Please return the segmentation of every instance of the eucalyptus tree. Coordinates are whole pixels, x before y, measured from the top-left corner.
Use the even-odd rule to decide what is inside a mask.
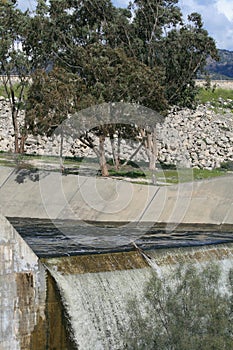
[[[17,1],[13,0],[8,0],[4,1],[0,1],[0,66],[1,78],[5,92],[10,104],[12,121],[14,130],[15,152],[18,153],[24,151],[25,131],[23,121],[20,126],[19,119],[20,111],[24,108],[26,88],[28,84],[28,77],[31,72],[31,62],[30,57],[27,56],[24,51],[24,41],[27,34],[29,14],[23,12],[17,8]]]
[[[110,0],[91,1],[61,0],[39,0],[36,12],[31,21],[31,32],[26,43],[27,52],[32,59],[35,68],[42,68],[48,71],[55,67],[59,67],[72,74],[75,81],[82,84],[82,89],[74,89],[78,97],[74,98],[76,110],[107,102],[115,102],[120,101],[137,103],[162,112],[168,104],[192,105],[195,98],[194,80],[199,69],[203,69],[207,56],[218,57],[214,41],[203,28],[201,17],[197,14],[190,15],[188,24],[183,23],[182,14],[178,4],[178,0],[135,0],[131,2],[128,9],[117,9]],[[156,160],[156,152],[155,129],[138,131],[143,135],[145,147],[155,154],[149,167],[154,168]],[[105,127],[104,131],[100,128],[99,133],[102,145],[106,136],[113,137],[114,127]]]
[[[47,73],[45,69],[37,69],[31,76],[32,81],[29,88],[26,108],[25,121],[26,128],[34,135],[45,135],[48,137],[52,135],[55,131],[70,114],[74,113],[75,99],[81,94],[82,84],[79,84],[80,78],[60,67],[55,67]],[[63,129],[60,127],[60,149],[59,153],[60,157],[60,165],[63,169],[63,144],[64,136]]]
[[[121,48],[113,49],[100,43],[77,47],[75,53],[81,68],[77,73],[70,72],[63,68],[55,67],[47,73],[40,70],[36,71],[32,77],[32,84],[29,90],[27,121],[28,128],[34,133],[39,133],[48,135],[70,115],[89,107],[105,103],[119,102],[134,103],[141,104],[159,111],[164,111],[167,106],[163,89],[159,83],[160,72],[154,68],[152,69],[132,58],[129,58]],[[80,136],[80,140],[87,146],[94,150],[99,159],[101,171],[104,176],[108,175],[105,156],[104,143],[106,137],[113,138],[113,134],[117,132],[123,136],[132,134],[132,128],[126,119],[124,125],[116,125],[113,120],[113,125],[100,125],[94,129],[88,130]],[[90,132],[95,134],[99,141],[99,146],[97,147],[90,136]],[[116,165],[118,157],[115,153],[113,147],[113,155]]]
[[[157,65],[164,73],[165,79],[161,82],[164,86],[166,91],[166,95],[169,105],[193,106],[197,92],[195,88],[195,80],[199,71],[204,69],[208,58],[211,57],[216,60],[218,59],[218,52],[214,41],[203,27],[201,16],[197,13],[193,13],[188,16],[188,24],[184,19],[178,4],[178,0],[135,0],[130,4],[130,8],[133,13],[132,20],[132,24],[135,33],[134,37],[137,38],[136,52],[137,58],[150,66]]]
[[[180,9],[177,5],[179,0],[133,0],[129,6],[130,10],[133,11],[133,19],[132,23],[135,32],[135,36],[140,44],[136,46],[138,59],[150,66],[157,64],[164,65],[162,54],[164,47],[164,42],[163,40],[168,31],[178,26],[182,25],[182,14]]]
[[[179,30],[174,30],[169,31],[165,39],[165,49],[163,54],[163,58],[165,63],[165,76],[166,96],[170,105],[192,106],[198,91],[195,82],[198,72],[204,72],[208,56],[218,61],[218,54],[214,40],[209,36],[207,31],[203,27],[201,16],[197,13],[193,13],[188,16],[188,23],[183,25]]]
[[[116,102],[135,103],[148,107],[158,112],[162,112],[166,109],[167,105],[164,95],[164,91],[159,82],[161,79],[161,74],[155,66],[153,69],[133,58],[127,56],[123,49],[118,48],[114,49],[108,46],[100,44],[95,44],[85,48],[86,57],[83,66],[82,73],[89,93],[94,99],[96,104]],[[126,137],[133,134],[132,127],[129,121],[125,120],[125,125],[111,125],[99,128],[98,133],[100,144],[103,145],[106,137],[110,137],[111,143],[113,145],[113,134],[118,134],[119,137],[128,138]],[[117,168],[119,165],[119,154],[115,153],[113,148],[113,158]],[[106,167],[103,174],[107,175]],[[104,159],[103,153],[100,158]],[[79,62],[83,61],[81,57]],[[104,167],[101,163],[101,169]],[[83,58],[85,53],[82,53]],[[102,145],[101,149],[104,150]]]

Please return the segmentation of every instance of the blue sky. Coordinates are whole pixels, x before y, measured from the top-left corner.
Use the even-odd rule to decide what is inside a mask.
[[[212,36],[215,40],[218,48],[223,49],[233,50],[233,0],[179,0],[179,5],[186,19],[188,13],[196,12],[200,13],[204,22],[204,26],[208,31],[210,36]],[[36,0],[18,0],[21,9],[26,10],[26,8],[33,9],[36,3]],[[113,2],[115,6],[124,7],[128,6],[129,0],[114,0]]]

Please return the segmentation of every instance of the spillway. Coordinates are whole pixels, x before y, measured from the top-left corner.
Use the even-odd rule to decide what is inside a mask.
[[[0,200],[1,213],[10,220],[16,231],[5,218],[0,217],[0,292],[1,296],[0,319],[0,350],[69,350],[73,349],[98,350],[124,350],[124,339],[130,319],[127,305],[130,300],[135,297],[142,313],[144,308],[143,290],[154,268],[161,276],[172,270],[174,266],[191,262],[200,266],[210,261],[215,261],[222,269],[224,275],[232,267],[233,237],[232,175],[213,180],[175,186],[144,186],[137,184],[118,183],[122,201],[113,201],[116,195],[115,182],[111,179],[96,179],[96,186],[105,199],[101,205],[98,197],[93,196],[94,180],[90,178],[79,177],[71,175],[66,176],[56,173],[47,173],[38,181],[28,175],[19,181],[18,176],[11,169],[2,167],[0,175],[2,180]],[[142,234],[131,226],[129,234],[122,238],[120,225],[127,227],[127,222],[146,225],[146,229],[142,228]],[[133,200],[128,204],[128,186],[133,192]],[[90,221],[101,222],[106,225],[103,230],[97,224],[91,225]],[[109,221],[117,225],[109,232]],[[179,224],[185,225],[180,231]],[[73,219],[75,228],[71,227]]]
[[[219,264],[222,271],[223,277],[233,266],[233,244],[221,245],[200,247],[148,250],[145,257],[140,251],[117,253],[43,259],[45,265],[58,285],[63,303],[69,318],[72,329],[73,340],[77,348],[83,350],[119,350],[125,348],[124,341],[131,316],[128,311],[128,303],[136,297],[143,311],[143,290],[151,275],[152,269],[156,269],[158,273],[165,274],[176,265],[180,263],[190,263],[203,264],[211,261]]]

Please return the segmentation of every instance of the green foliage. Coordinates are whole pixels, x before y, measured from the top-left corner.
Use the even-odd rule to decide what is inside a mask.
[[[77,84],[78,78],[73,76],[73,74],[68,72],[62,68],[54,67],[48,74],[43,70],[37,70],[32,76],[32,83],[28,91],[28,95],[26,113],[26,124],[28,129],[35,134],[42,134],[50,135],[67,117],[69,113],[72,113],[76,95],[76,87],[80,89],[80,85]]]
[[[68,115],[89,107],[107,102],[123,102],[139,104],[165,114],[169,105],[193,106],[197,92],[194,82],[198,71],[204,68],[208,56],[217,59],[217,53],[214,41],[203,27],[201,16],[196,13],[189,15],[188,24],[184,24],[181,11],[176,0],[155,1],[151,0],[135,0],[131,2],[128,9],[117,9],[110,0],[89,1],[73,0],[38,0],[35,14],[23,13],[16,8],[16,1],[0,1],[1,17],[0,32],[1,36],[0,55],[0,68],[9,78],[14,70],[20,75],[21,88],[19,105],[26,108],[26,120],[21,135],[17,123],[17,104],[13,105],[13,121],[17,144],[19,139],[25,141],[28,132],[45,134],[49,135]],[[102,126],[95,134],[101,137],[99,146],[101,150],[104,163],[104,138],[113,136],[116,131]],[[147,130],[142,138],[147,141],[148,150],[155,150],[152,132]],[[24,92],[27,73],[32,79],[32,84],[28,92],[26,105]],[[16,102],[14,90],[9,82],[10,89],[6,89],[7,96]],[[154,165],[155,154],[150,158],[150,169]],[[16,43],[20,43],[21,49],[16,48]],[[15,151],[19,151],[18,144]]]
[[[7,97],[10,102],[11,116],[14,130],[15,146],[15,152],[18,153],[24,150],[24,137],[25,129],[19,127],[18,119],[20,110],[25,106],[25,90],[28,84],[28,75],[31,69],[31,60],[22,49],[27,33],[27,28],[29,17],[27,13],[22,13],[17,7],[17,1],[1,1],[0,4],[0,73],[3,75],[1,81],[4,88],[4,92],[3,95]],[[17,75],[17,84],[15,84],[12,75]],[[21,135],[21,142],[19,145],[19,139]]]
[[[205,66],[207,57],[210,56],[217,60],[218,56],[214,41],[203,27],[200,14],[194,13],[188,16],[189,22],[187,25],[183,25],[180,30],[174,29],[169,32],[165,40],[165,48],[164,57],[166,73],[165,74],[166,78],[167,98],[170,104],[174,104],[191,107],[195,101],[195,97],[198,91],[194,82],[197,75],[198,71],[203,71]]]
[[[233,161],[226,161],[228,162],[221,163],[221,167],[220,168],[225,171],[233,171]]]
[[[233,109],[233,90],[224,89],[220,88],[212,89],[199,88],[199,91],[197,97],[197,101],[204,104],[210,101],[212,105],[216,107],[222,107],[229,108]],[[232,100],[232,101],[227,103],[223,105],[222,101],[226,101],[228,100]]]
[[[232,312],[233,290],[232,269],[228,275],[228,294],[221,290],[222,285],[221,276],[221,272],[218,266],[214,264],[208,264],[201,268],[189,264],[179,266],[173,270],[167,275],[161,278],[154,272],[144,291],[143,300],[144,311],[139,308],[139,300],[132,300],[128,307],[131,321],[129,330],[126,333],[126,349],[143,349],[148,350],[152,349],[167,350],[208,350],[212,349],[219,350],[233,348],[233,325]]]
[[[98,80],[98,85],[94,85],[91,96],[98,94],[97,100],[118,101],[121,93],[121,100],[126,102],[135,100],[141,104],[159,111],[164,104],[162,100],[165,96],[169,104],[192,105],[196,93],[194,82],[198,71],[204,68],[207,57],[217,58],[217,52],[214,41],[203,28],[200,15],[196,13],[189,15],[189,24],[183,24],[182,14],[178,5],[178,0],[160,1],[143,0],[131,2],[129,9],[117,9],[110,0],[92,1],[68,1],[64,0],[47,2],[42,0],[38,4],[36,14],[31,20],[30,24],[31,28],[25,44],[26,50],[37,67],[52,63],[85,78],[88,83],[92,77],[94,83]],[[131,96],[136,87],[141,87],[140,97]],[[153,97],[156,92],[156,99],[161,101],[161,105],[149,102]],[[147,99],[149,84],[152,92]],[[161,91],[161,86],[165,89],[166,95]],[[95,102],[89,95],[91,105]],[[104,86],[110,77],[109,85]],[[119,76],[117,68],[121,69]],[[143,70],[146,78],[143,79]],[[143,89],[145,94],[142,99]]]

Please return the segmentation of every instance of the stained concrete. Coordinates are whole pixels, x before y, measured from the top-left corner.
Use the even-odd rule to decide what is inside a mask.
[[[4,217],[0,216],[0,350],[50,350],[54,349],[59,350],[72,350],[74,347],[70,340],[69,331],[70,327],[65,320],[65,313],[57,286],[53,279],[47,272],[42,264],[37,257],[11,225]]]
[[[45,319],[45,311],[46,289],[45,272],[37,257],[24,241],[5,218],[0,215],[0,305],[0,350],[30,349],[31,335],[39,319]]]

